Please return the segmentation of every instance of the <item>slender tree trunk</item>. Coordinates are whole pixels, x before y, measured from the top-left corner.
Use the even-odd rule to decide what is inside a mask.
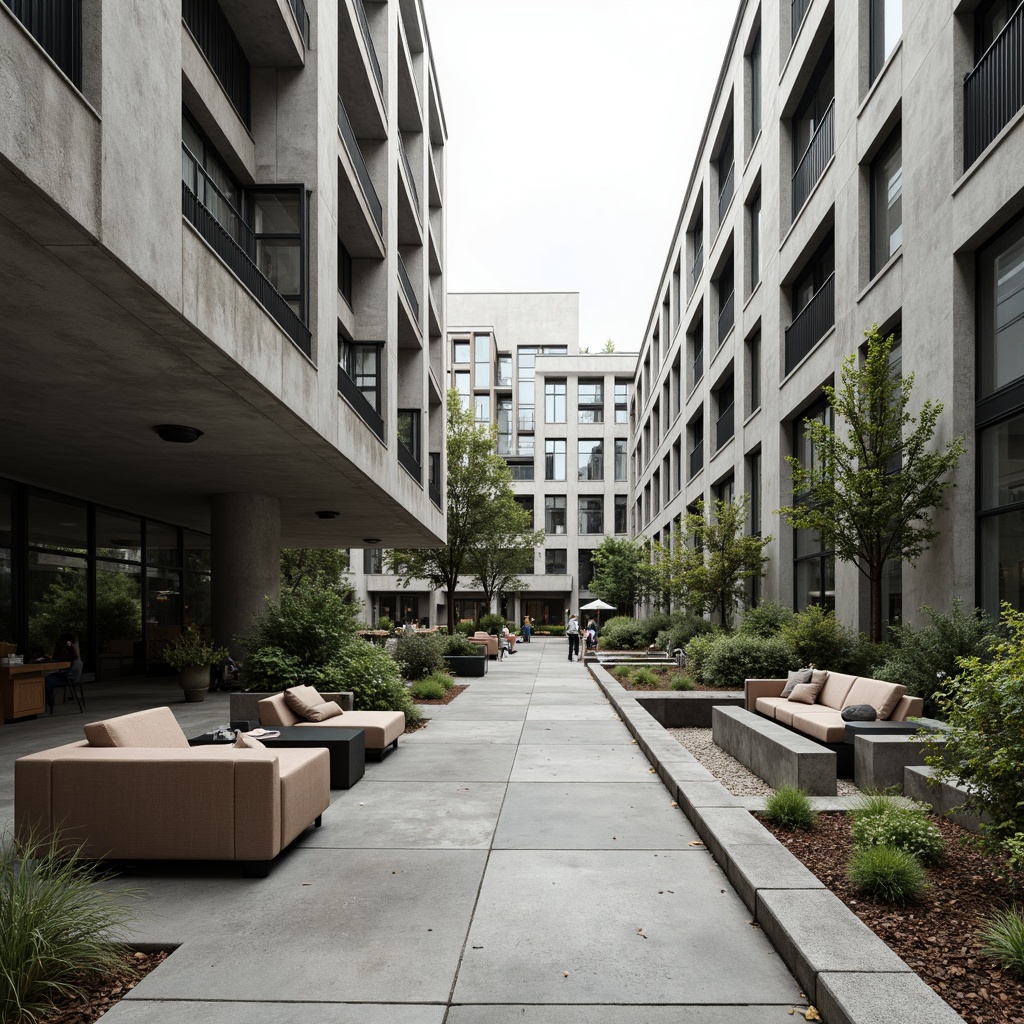
[[[873,642],[878,643],[882,641],[882,569],[873,567],[869,577],[870,587],[871,623],[871,638]]]
[[[455,602],[456,586],[450,586],[446,592],[448,629],[449,635],[454,635],[455,631],[456,621],[455,614],[456,616]]]

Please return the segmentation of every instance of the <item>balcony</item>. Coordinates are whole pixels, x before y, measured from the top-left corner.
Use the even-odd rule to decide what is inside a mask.
[[[532,411],[528,412],[520,410],[517,422],[519,431],[527,431],[531,432],[535,430],[535,413]]]
[[[412,281],[401,255],[397,254],[398,275],[402,291],[413,315],[417,327],[419,323],[420,309],[419,301],[413,286]]]
[[[792,0],[791,9],[791,41],[795,41],[803,22],[811,3],[811,0]]]
[[[383,234],[383,214],[382,205],[374,187],[344,104],[339,94],[338,99],[338,124],[345,148],[351,161],[367,205],[379,232]]]
[[[721,184],[720,188],[718,208],[718,222],[720,226],[732,202],[734,191],[735,166],[733,162],[729,167]]]
[[[82,89],[82,19],[81,0],[3,0],[14,15],[78,90]]]
[[[785,333],[785,373],[788,374],[796,367],[835,324],[835,309],[834,274],[832,274],[814,294],[803,309],[797,315]]]
[[[339,366],[338,373],[337,390],[379,439],[384,440],[384,422],[382,418],[342,367]]]
[[[690,289],[691,295],[702,272],[704,255],[702,243],[696,249],[690,274]]]
[[[370,60],[371,66],[379,91],[383,96],[383,77],[379,61],[370,31],[363,0],[353,0],[358,22],[365,47]]]
[[[703,347],[697,351],[692,364],[692,386],[696,386],[703,377],[704,370]]]
[[[234,222],[235,234],[230,233],[199,200],[184,180],[182,186],[182,207],[184,216],[244,286],[273,318],[300,350],[311,357],[311,333],[287,301],[259,269],[254,259],[257,249],[255,237],[247,225],[236,218]]]
[[[407,185],[408,185],[418,219],[422,217],[420,200],[415,177],[412,169],[401,133],[399,133],[399,149],[401,161],[404,172]]]
[[[440,486],[441,468],[441,452],[430,452],[428,457],[429,461],[428,466],[428,490],[430,499],[435,506],[440,510],[442,509],[442,495]]]
[[[495,389],[511,390],[513,386],[513,380],[511,376],[496,374],[495,375]]]
[[[204,55],[232,105],[246,126],[251,128],[251,66],[239,41],[219,4],[214,0],[182,0],[182,19]],[[26,2],[22,5],[28,7],[30,3]]]
[[[726,298],[720,310],[718,318],[718,344],[721,345],[734,326],[734,292],[731,291]]]
[[[701,439],[689,453],[689,475],[691,479],[702,470],[704,463],[704,451],[703,441]]]
[[[413,478],[418,483],[422,484],[422,467],[416,455],[399,439],[396,446],[397,452],[398,462]]]
[[[1024,7],[1020,6],[964,81],[964,159],[966,171],[1024,105]]]
[[[792,184],[792,216],[795,220],[814,187],[824,172],[826,166],[834,154],[834,98],[822,118],[803,155],[793,175]]]
[[[305,46],[308,49],[310,45],[310,19],[303,0],[288,0],[289,5]]]
[[[716,422],[716,450],[722,448],[734,435],[734,403],[730,403],[721,413]]]

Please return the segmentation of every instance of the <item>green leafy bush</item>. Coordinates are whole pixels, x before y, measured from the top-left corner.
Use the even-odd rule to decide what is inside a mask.
[[[658,634],[670,628],[672,623],[671,615],[663,612],[655,612],[650,615],[638,620],[643,633],[645,642],[644,646],[655,644]]]
[[[717,636],[706,656],[702,669],[703,681],[711,687],[723,689],[742,689],[746,678],[784,678],[793,664],[794,655],[788,643],[781,637],[764,638],[751,634],[736,633]]]
[[[388,615],[381,615],[378,620],[376,629],[391,632],[396,628],[394,622]]]
[[[440,685],[446,692],[450,690],[456,685],[453,676],[445,670],[441,670],[433,673],[425,678]]]
[[[393,656],[404,678],[415,681],[444,668],[444,657],[445,641],[436,633],[409,633],[398,637]]]
[[[160,652],[163,660],[175,670],[192,667],[203,667],[220,663],[227,659],[229,653],[227,647],[219,647],[206,640],[194,625],[189,625]]]
[[[925,869],[913,854],[887,846],[872,846],[855,849],[851,857],[848,868],[849,877],[867,897],[901,906],[916,901],[923,893],[927,885]]]
[[[470,619],[460,619],[456,624],[456,632],[464,636],[468,636],[476,631],[476,626],[474,620]]]
[[[767,638],[778,635],[784,627],[792,621],[794,614],[791,609],[779,603],[768,601],[763,601],[756,606],[746,609],[736,631]]]
[[[434,700],[443,699],[447,689],[442,684],[431,677],[427,677],[419,680],[413,683],[410,691],[413,699]]]
[[[793,786],[785,785],[780,787],[766,799],[764,817],[771,823],[781,828],[809,830],[813,828],[818,816],[813,809],[808,795],[802,790]]]
[[[935,866],[942,863],[945,857],[945,843],[941,832],[935,824],[928,819],[923,809],[919,806],[910,807],[893,803],[881,813],[855,815],[851,823],[851,833],[855,847],[888,846],[912,854],[925,866]]]
[[[688,642],[685,649],[685,658],[687,669],[691,676],[697,683],[706,684],[705,671],[706,660],[718,638],[725,635],[716,631],[697,635]]]
[[[81,860],[77,853],[61,849],[59,837],[41,845],[29,840],[19,847],[12,836],[6,833],[0,842],[0,1021],[34,1021],[47,1010],[55,997],[83,996],[93,979],[125,970],[122,952],[129,912],[126,902],[138,894],[97,886],[98,874],[91,863]]]
[[[458,632],[443,639],[443,655],[448,656],[479,656],[481,650],[480,646],[471,642],[463,635]]]
[[[996,914],[988,920],[980,933],[983,952],[995,960],[1005,969],[1013,972],[1018,975],[1024,975],[1024,916],[1015,905]]]
[[[624,616],[616,616],[609,619],[602,627],[598,645],[603,649],[620,650],[644,650],[648,645],[646,629],[638,620]]]
[[[408,724],[419,722],[423,714],[412,700],[399,671],[397,664],[383,649],[357,639],[350,642],[345,648],[340,664],[334,668],[338,690],[352,691],[355,710],[394,710],[404,712]]]
[[[629,680],[632,676],[636,668],[632,666],[621,665],[614,668],[613,673],[615,677],[624,682]]]
[[[826,611],[818,605],[812,605],[803,611],[795,614],[791,620],[783,625],[780,635],[788,644],[798,665],[815,665],[819,668],[830,671],[845,672],[852,645],[852,636],[830,610]]]
[[[505,620],[503,616],[495,613],[487,613],[480,616],[479,623],[480,630],[492,635],[497,635],[505,625]]]
[[[670,678],[670,686],[673,691],[689,691],[695,689],[695,684],[689,676],[681,673],[675,673]]]
[[[674,613],[668,628],[661,630],[658,634],[655,642],[660,649],[671,652],[677,649],[684,649],[693,637],[713,632],[715,628],[713,624],[701,616],[682,613]]]
[[[998,623],[982,609],[964,612],[960,599],[955,599],[950,613],[944,615],[927,606],[921,607],[931,620],[929,625],[916,629],[908,625],[890,626],[888,658],[875,669],[879,678],[896,681],[905,685],[911,695],[922,697],[925,702],[925,715],[934,716],[938,710],[936,691],[942,688],[946,680],[958,675],[960,658],[975,657],[983,661],[998,635]]]
[[[635,671],[629,681],[631,686],[635,689],[642,689],[649,690],[656,689],[658,684],[658,676],[650,669],[641,667]]]

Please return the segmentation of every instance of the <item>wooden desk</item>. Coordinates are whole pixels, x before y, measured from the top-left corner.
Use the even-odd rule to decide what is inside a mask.
[[[45,662],[20,665],[0,665],[0,699],[4,712],[4,721],[8,722],[21,718],[42,714],[45,710],[45,688],[44,679],[47,674],[67,670],[70,666],[70,662]]]

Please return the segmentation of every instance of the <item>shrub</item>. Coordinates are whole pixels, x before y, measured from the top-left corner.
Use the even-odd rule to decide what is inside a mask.
[[[479,656],[481,648],[480,646],[471,642],[463,635],[458,632],[450,636],[445,637],[443,641],[443,655],[450,656]]]
[[[218,664],[228,658],[229,652],[226,647],[219,647],[206,640],[194,624],[189,626],[175,637],[161,653],[163,660],[174,669],[179,670],[192,667],[203,667]]]
[[[868,897],[892,904],[903,905],[916,901],[922,894],[927,884],[925,870],[917,858],[907,852],[886,846],[871,846],[856,849],[851,857],[848,868],[849,876],[856,886]]]
[[[715,631],[710,633],[699,634],[689,641],[685,649],[685,659],[688,671],[696,683],[706,684],[706,679],[704,673],[706,659],[710,653],[717,639],[724,634]]]
[[[647,617],[637,620],[644,636],[644,646],[649,646],[655,643],[659,633],[669,629],[672,621],[669,614],[662,612],[655,612]]]
[[[816,822],[817,814],[812,807],[808,795],[802,790],[796,787],[785,785],[780,787],[766,799],[764,817],[771,823],[782,828],[811,830]]]
[[[1024,914],[1015,906],[996,914],[988,920],[980,933],[983,952],[997,961],[1002,967],[1019,975],[1024,975]]]
[[[382,649],[358,639],[349,643],[344,652],[341,664],[335,669],[338,689],[351,691],[354,696],[354,707],[358,710],[393,710],[405,712],[407,723],[412,724],[421,720],[422,713],[412,700],[402,679],[396,661]]]
[[[946,679],[958,675],[960,658],[975,657],[984,660],[987,652],[997,639],[998,623],[980,608],[964,613],[960,599],[955,599],[950,613],[942,614],[927,606],[921,608],[930,618],[930,624],[916,630],[908,625],[891,626],[888,656],[876,670],[879,678],[901,682],[911,695],[922,697],[925,702],[925,715],[934,716],[938,710],[936,691],[942,688]]]
[[[769,601],[763,601],[756,606],[746,609],[738,626],[737,631],[767,638],[778,635],[784,626],[793,620],[794,613],[791,609],[783,605]]]
[[[479,629],[492,635],[497,635],[505,625],[505,621],[504,617],[496,613],[486,613],[480,616],[479,623]]]
[[[632,618],[624,616],[616,616],[609,619],[602,628],[599,644],[604,649],[637,650],[644,649],[648,644],[646,637],[646,631],[641,623]]]
[[[804,611],[794,614],[791,620],[782,626],[781,635],[792,650],[796,663],[802,665],[813,665],[831,671],[846,671],[851,645],[851,636],[831,611],[827,611],[817,605],[812,605]]]
[[[697,636],[713,632],[715,628],[712,623],[700,616],[682,613],[674,613],[669,627],[660,631],[657,636],[656,641],[658,647],[671,653],[676,649],[685,649],[690,640]]]
[[[689,691],[695,689],[695,684],[689,676],[681,673],[675,673],[670,678],[670,686],[673,691]]]
[[[99,878],[92,864],[61,848],[57,836],[41,846],[30,839],[19,848],[12,835],[3,835],[0,850],[0,1021],[33,1021],[50,1007],[54,997],[85,996],[85,989],[95,976],[106,976],[126,969],[123,960],[123,941],[129,915],[125,900],[138,894],[106,889],[96,884]]]
[[[444,685],[437,681],[432,677],[428,677],[419,680],[412,684],[410,692],[414,699],[434,700],[443,698],[446,692]]]
[[[628,681],[634,673],[635,668],[631,666],[618,666],[612,671],[616,678],[623,681]]]
[[[444,640],[436,633],[411,633],[398,636],[393,655],[404,678],[411,680],[418,680],[434,672],[444,669]]]
[[[941,832],[935,824],[927,818],[922,808],[918,806],[910,807],[893,804],[881,813],[855,815],[851,824],[851,834],[856,847],[888,846],[912,854],[925,866],[934,866],[942,863],[945,856],[945,843]]]
[[[898,787],[893,786],[890,790],[866,790],[856,804],[849,812],[850,819],[855,821],[859,818],[887,814],[894,808],[900,806],[901,802],[898,798]]]
[[[378,618],[377,629],[382,631],[393,632],[395,628],[395,625],[392,619],[388,615],[383,615]]]
[[[742,689],[746,678],[784,678],[793,663],[793,652],[782,637],[764,638],[749,634],[736,633],[729,635],[722,635],[716,638],[706,656],[702,671],[705,683],[711,687],[723,689]]]
[[[647,690],[656,689],[658,684],[658,676],[650,669],[641,667],[635,671],[629,681],[631,686],[635,689],[645,689]]]
[[[440,684],[446,692],[450,690],[456,685],[453,676],[445,670],[433,672],[425,679]]]
[[[474,632],[475,632],[475,624],[473,619],[460,619],[456,624],[456,632],[464,636],[468,636]]]

